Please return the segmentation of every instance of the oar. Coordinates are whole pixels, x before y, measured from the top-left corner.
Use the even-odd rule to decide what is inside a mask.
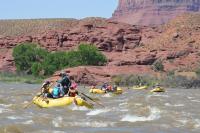
[[[95,103],[96,103],[101,106],[105,108],[105,106],[100,103],[97,101],[96,101],[92,98],[88,96],[82,92],[81,93],[81,94],[89,99]]]
[[[23,107],[25,109],[29,107],[33,102],[33,98],[28,104]],[[39,98],[42,94],[40,93],[37,97]]]

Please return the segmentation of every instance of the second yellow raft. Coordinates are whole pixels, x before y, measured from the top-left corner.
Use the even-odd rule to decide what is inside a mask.
[[[139,90],[148,89],[148,86],[133,86],[134,91],[135,90]]]
[[[153,89],[149,92],[165,92],[165,89],[161,87],[157,87]]]
[[[90,93],[99,94],[103,94],[108,93],[104,90],[103,90],[95,88],[96,89],[90,89],[89,91]],[[118,94],[122,94],[123,92],[123,90],[119,87],[117,87],[117,91],[113,92],[109,92],[109,93]]]

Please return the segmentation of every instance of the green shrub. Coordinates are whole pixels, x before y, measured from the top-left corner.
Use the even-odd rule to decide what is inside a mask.
[[[86,44],[81,44],[81,46],[80,44],[78,48],[78,52],[77,56],[81,57],[79,58],[81,62],[82,65],[105,65],[103,64],[107,62],[105,61],[107,61],[105,56],[100,52],[98,50],[95,46]]]
[[[13,55],[16,67],[17,67],[17,71],[23,71],[27,73],[27,74],[31,74],[31,69],[32,65],[36,62],[42,62],[44,58],[48,53],[47,51],[38,47],[37,46],[36,44],[28,43],[23,43],[23,44],[16,46],[13,51]]]
[[[66,67],[73,67],[83,65],[104,65],[107,61],[105,56],[100,52],[98,50],[95,46],[86,44],[80,44],[80,45],[76,51],[75,50],[67,52],[55,52],[49,53],[48,51],[38,47],[36,44],[29,43],[25,43],[15,47],[13,53],[15,63],[18,71],[20,72],[22,71],[27,73],[28,74],[32,74],[36,76],[47,76],[52,74],[56,71],[62,69]]]
[[[164,66],[162,60],[158,60],[154,62],[152,66],[152,69],[155,71],[164,71]]]
[[[33,63],[33,65],[31,67],[31,71],[34,76],[43,75],[41,72],[42,72],[43,68],[41,64],[42,63]]]

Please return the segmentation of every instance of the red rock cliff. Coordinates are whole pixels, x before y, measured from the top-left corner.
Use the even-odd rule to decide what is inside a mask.
[[[186,12],[199,12],[200,10],[200,0],[119,0],[119,3],[117,8],[113,15],[112,19],[115,20],[131,24],[142,25],[153,25],[162,24],[167,22],[176,16]]]

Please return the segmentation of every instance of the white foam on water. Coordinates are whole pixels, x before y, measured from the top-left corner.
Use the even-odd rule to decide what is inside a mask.
[[[54,127],[61,127],[63,123],[63,118],[60,116],[57,117],[52,120],[52,123]]]
[[[34,124],[33,120],[28,120],[24,122],[22,122],[22,124],[29,125]]]
[[[18,120],[16,119],[20,120],[23,120],[24,118],[25,117],[13,116],[8,116],[7,119],[14,120]]]
[[[185,105],[183,104],[175,104],[173,105],[169,103],[165,103],[165,106],[174,107],[183,107]]]
[[[6,104],[8,105],[4,104],[0,104],[0,107],[11,107],[13,105],[11,104]]]
[[[122,109],[119,111],[124,112],[128,112],[130,110],[126,109]]]
[[[115,123],[116,122],[112,122],[98,121],[94,121],[90,122],[71,122],[67,124],[71,126],[86,127],[111,127],[112,126],[113,127]]]
[[[181,123],[183,127],[184,126],[187,124],[188,120],[186,119],[178,119],[180,120],[175,120]],[[180,125],[179,126],[180,128]]]
[[[159,94],[158,93],[151,95],[157,97],[162,97],[169,98],[170,96],[169,95],[165,95],[160,93]]]
[[[10,112],[11,110],[3,108],[0,108],[0,115],[1,113]]]
[[[200,119],[195,119],[195,121],[194,119],[195,123],[194,127],[196,128],[200,128]]]
[[[111,111],[108,109],[94,109],[96,110],[92,110],[85,115],[87,115],[92,116],[97,115]]]
[[[198,100],[191,100],[192,102],[196,102],[200,103],[200,101]]]
[[[120,103],[119,106],[129,105],[128,104],[127,102],[126,102],[124,103]]]
[[[136,106],[142,106],[142,103],[135,103]]]
[[[186,98],[190,99],[194,99],[194,97],[187,96],[189,97]]]
[[[112,97],[112,94],[111,93],[107,93],[103,95],[101,96],[103,97]]]
[[[74,111],[85,111],[89,110],[87,107],[83,106],[77,106],[75,105],[70,108]]]
[[[132,115],[128,114],[124,116],[121,120],[121,121],[134,122],[138,122],[151,121],[159,119],[161,116],[160,115],[161,111],[157,108],[150,108],[150,115],[148,117],[140,116]]]
[[[53,133],[65,133],[67,132],[61,131],[53,131]]]

